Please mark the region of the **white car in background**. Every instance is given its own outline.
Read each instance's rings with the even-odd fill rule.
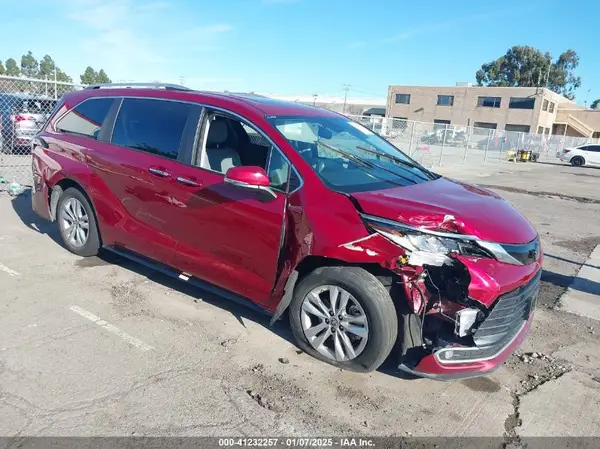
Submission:
[[[585,145],[581,145],[577,147],[563,149],[559,156],[560,160],[571,163],[573,166],[594,165],[600,165],[600,144],[587,144]]]

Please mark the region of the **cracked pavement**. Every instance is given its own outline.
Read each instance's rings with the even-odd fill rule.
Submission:
[[[29,436],[146,436],[299,435],[496,436],[515,447],[523,444],[522,439],[531,436],[600,436],[599,323],[555,308],[579,267],[600,242],[600,170],[547,164],[492,164],[438,169],[443,174],[496,188],[532,221],[540,233],[546,255],[542,291],[531,334],[517,353],[489,377],[446,383],[405,379],[389,364],[368,375],[340,371],[297,351],[285,320],[269,328],[268,318],[112,255],[82,259],[61,248],[53,225],[38,219],[32,212],[27,194],[14,199],[0,196],[0,264],[19,274],[0,273],[0,434],[13,439],[0,442],[7,447]],[[75,305],[117,328],[113,333],[69,309]],[[153,348],[145,351],[127,341],[124,334]]]

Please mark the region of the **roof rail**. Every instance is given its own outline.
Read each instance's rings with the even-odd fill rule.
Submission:
[[[113,88],[149,88],[170,90],[185,91],[191,91],[192,89],[181,85],[161,83],[107,83],[101,84],[90,85],[85,88],[86,90],[90,89]]]

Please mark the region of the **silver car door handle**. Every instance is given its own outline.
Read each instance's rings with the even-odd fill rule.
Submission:
[[[182,177],[177,177],[176,180],[180,183],[189,186],[200,187],[198,186],[202,185],[190,179]]]
[[[149,168],[148,171],[153,174],[162,177],[167,177],[171,175],[167,172],[159,169],[153,168]]]

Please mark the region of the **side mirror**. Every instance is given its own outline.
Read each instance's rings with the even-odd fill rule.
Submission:
[[[232,167],[226,171],[224,182],[233,186],[244,189],[253,191],[264,192],[272,198],[276,198],[276,194],[270,187],[270,181],[264,169],[257,166],[239,166],[237,167]]]

